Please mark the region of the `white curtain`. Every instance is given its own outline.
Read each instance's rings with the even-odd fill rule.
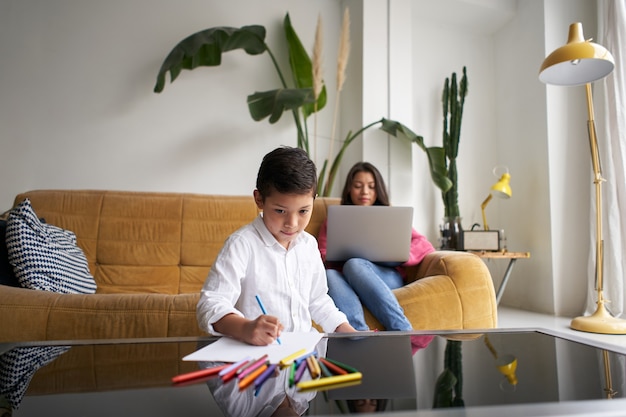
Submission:
[[[598,102],[601,117],[596,119],[602,175],[607,180],[603,185],[603,202],[604,278],[604,296],[607,301],[606,307],[615,316],[625,317],[624,312],[626,293],[625,277],[626,263],[626,106],[626,0],[598,0],[598,39],[594,41],[604,46],[612,53],[615,60],[615,69],[607,78],[594,84],[594,98],[604,98]],[[591,314],[596,309],[597,293],[595,286],[595,255],[591,255],[589,265],[589,286],[587,306],[587,312]],[[595,221],[595,201],[591,198],[591,215],[590,224],[592,231]],[[590,247],[595,249],[595,233],[592,233]]]

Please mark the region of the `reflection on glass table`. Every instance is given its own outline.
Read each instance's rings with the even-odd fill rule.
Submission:
[[[39,369],[53,361],[59,356],[71,349],[67,346],[33,346],[31,347],[16,347],[0,354],[0,415],[11,414],[11,411],[18,409],[20,405],[32,378]]]
[[[285,383],[288,374],[275,373],[255,397],[254,389],[241,391],[214,378],[178,386],[172,385],[172,377],[201,369],[206,364],[180,360],[185,356],[212,342],[217,338],[199,338],[139,340],[41,342],[0,347],[0,353],[14,348],[39,347],[70,348],[35,371],[24,373],[25,381],[32,376],[19,406],[13,413],[16,417],[51,415],[62,415],[67,417],[148,415],[155,416],[227,416],[268,415],[287,412],[310,415],[333,415],[355,413],[359,408],[376,406],[382,411],[415,415],[432,412],[438,377],[445,371],[446,348],[452,340],[459,349],[454,359],[458,365],[455,378],[460,377],[463,406],[467,408],[540,404],[576,405],[587,399],[602,405],[611,397],[611,403],[624,406],[626,363],[622,354],[559,338],[542,332],[490,330],[479,334],[456,332],[435,332],[435,337],[416,352],[412,351],[411,337],[425,335],[396,332],[377,332],[358,337],[331,335],[322,339],[325,347],[319,354],[353,366],[363,374],[362,381],[357,385],[328,390],[302,393]],[[497,363],[509,355],[515,358],[515,362]],[[445,416],[446,409],[437,411]],[[503,370],[497,366],[510,366]]]

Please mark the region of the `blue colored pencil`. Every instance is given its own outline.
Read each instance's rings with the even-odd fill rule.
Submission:
[[[263,314],[266,315],[267,315],[267,311],[264,306],[259,296],[257,294],[255,297]],[[276,339],[278,344],[281,344],[280,338],[278,338]]]

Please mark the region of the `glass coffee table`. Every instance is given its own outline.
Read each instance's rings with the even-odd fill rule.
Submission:
[[[294,404],[301,404],[297,411],[306,415],[335,415],[349,413],[359,407],[383,407],[386,414],[402,416],[431,416],[618,415],[626,410],[626,358],[624,354],[568,340],[540,331],[509,331],[498,329],[479,333],[449,332],[422,333],[390,332],[367,333],[356,337],[338,334],[325,336],[320,343],[327,357],[356,368],[364,376],[356,385],[301,393],[295,386],[289,387],[285,369],[266,382],[256,395],[249,389],[239,390],[233,382],[223,383],[218,375],[173,386],[171,377],[216,365],[180,360],[185,356],[217,340],[213,338],[185,338],[40,342],[0,345],[0,390],[5,405],[9,400],[18,408],[13,410],[13,416],[62,415],[66,417],[103,416],[225,416],[240,417],[271,414],[288,392]],[[455,380],[463,382],[460,391],[454,391]],[[454,370],[452,378],[443,364]],[[450,402],[456,395],[456,406],[450,407]]]

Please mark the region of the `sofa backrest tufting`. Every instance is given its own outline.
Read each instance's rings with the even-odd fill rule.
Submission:
[[[37,190],[18,194],[15,199],[15,205],[28,197],[37,215],[49,223],[76,233],[78,244],[84,251],[98,287],[97,293],[154,293],[173,294],[198,292],[226,238],[239,227],[252,221],[259,212],[251,196],[231,196],[182,193],[84,190]],[[325,217],[327,205],[340,203],[338,198],[318,198],[315,202],[312,219],[306,230],[316,236]]]

